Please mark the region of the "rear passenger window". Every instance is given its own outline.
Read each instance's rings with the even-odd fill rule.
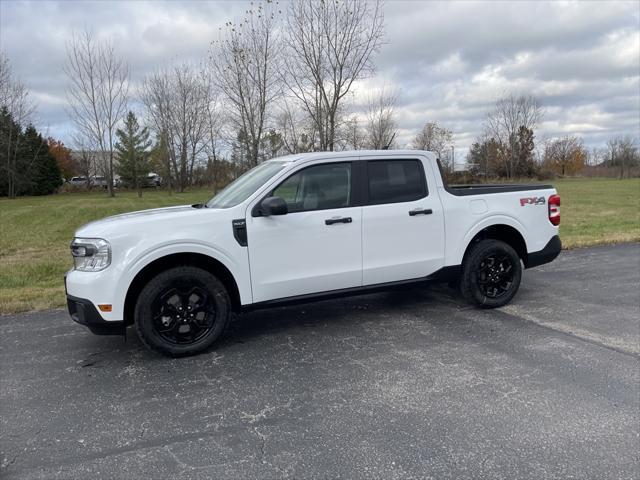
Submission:
[[[422,164],[417,160],[401,160],[381,161],[371,161],[367,162],[368,176],[368,182],[369,204],[397,203],[413,201],[425,197],[427,193]]]

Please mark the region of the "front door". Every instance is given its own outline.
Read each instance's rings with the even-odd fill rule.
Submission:
[[[360,286],[362,282],[362,252],[361,245],[362,207],[354,205],[352,189],[352,164],[348,162],[314,164],[294,172],[272,191],[272,196],[282,197],[287,202],[289,213],[282,215],[252,217],[248,211],[247,227],[253,301],[258,302]]]
[[[366,161],[368,191],[366,203],[363,207],[363,285],[373,285],[383,283],[422,278],[433,273],[444,266],[444,218],[442,207],[432,182],[427,181],[432,178],[420,159],[391,159]]]

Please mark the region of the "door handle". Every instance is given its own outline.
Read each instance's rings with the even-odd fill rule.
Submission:
[[[350,217],[337,217],[339,218],[334,218],[326,219],[325,222],[326,225],[332,225],[338,223],[352,223],[352,218]]]
[[[409,215],[412,216],[421,215],[421,214],[425,215],[429,215],[433,213],[432,209],[417,209],[409,211]]]

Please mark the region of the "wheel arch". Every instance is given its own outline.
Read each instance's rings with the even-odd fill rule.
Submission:
[[[129,286],[125,297],[124,312],[124,319],[125,325],[131,325],[134,321],[134,314],[135,304],[142,289],[148,282],[152,278],[161,272],[173,267],[178,266],[188,265],[204,269],[217,277],[226,287],[230,297],[234,310],[239,309],[241,304],[239,289],[236,280],[230,270],[220,261],[210,256],[200,253],[188,252],[168,254],[152,261],[143,267],[134,277]]]
[[[502,223],[496,223],[483,228],[474,235],[468,243],[463,254],[461,263],[463,263],[472,247],[478,242],[484,239],[491,239],[503,241],[512,247],[521,258],[526,268],[528,261],[528,252],[526,242],[521,232],[513,226]]]

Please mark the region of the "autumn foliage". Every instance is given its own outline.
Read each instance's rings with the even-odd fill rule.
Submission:
[[[587,152],[580,138],[573,136],[567,136],[553,140],[545,146],[543,163],[546,170],[553,172],[559,175],[574,175],[579,172],[584,168],[587,157]]]
[[[71,150],[64,145],[64,143],[53,138],[49,137],[47,140],[47,144],[51,155],[55,158],[57,164],[64,178],[68,180],[76,174],[76,170],[71,155]]]

